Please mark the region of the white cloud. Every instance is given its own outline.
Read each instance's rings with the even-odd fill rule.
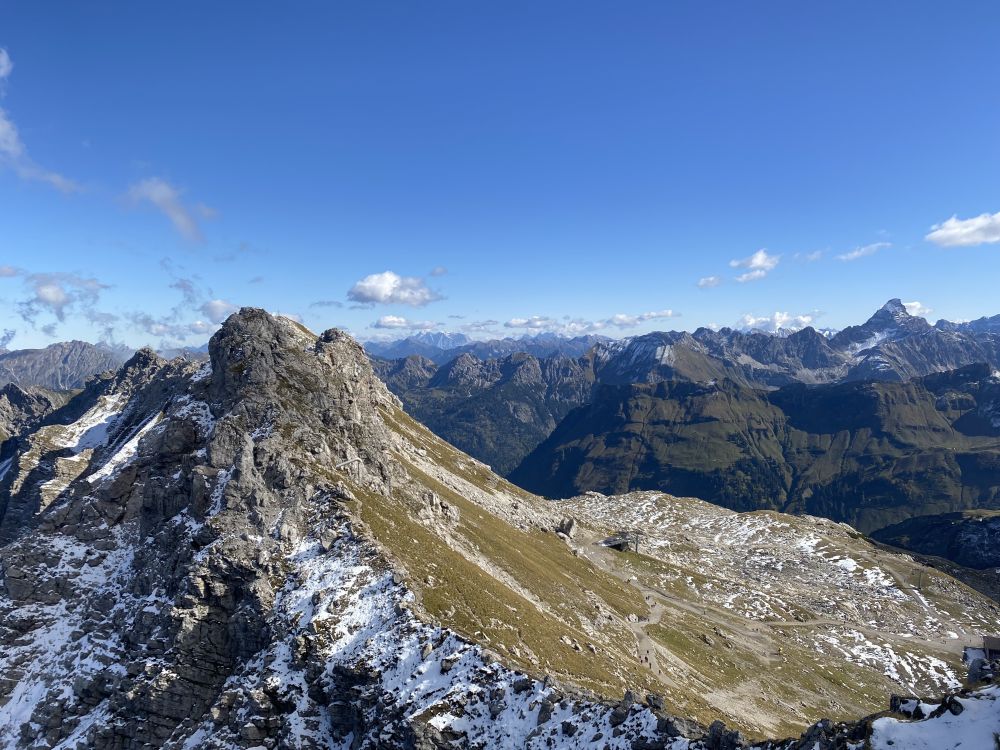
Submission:
[[[65,320],[68,314],[76,305],[85,310],[91,310],[98,300],[101,292],[110,287],[96,279],[63,272],[25,273],[24,280],[31,296],[17,304],[20,317],[33,324],[40,314],[49,313],[61,322]]]
[[[168,318],[156,318],[144,312],[132,312],[125,315],[135,328],[162,339],[163,343],[176,343],[194,335],[203,336],[211,332],[217,327],[217,323],[200,320],[196,320],[190,323],[181,323],[172,321]]]
[[[656,312],[647,312],[636,315],[618,314],[614,315],[606,321],[599,321],[598,324],[602,323],[620,328],[631,328],[647,321],[673,318],[678,315],[672,310],[668,309]]]
[[[472,321],[462,326],[462,330],[470,333],[485,332],[491,331],[500,324],[498,320],[487,319],[489,320]]]
[[[708,288],[713,288],[719,286],[723,280],[718,276],[708,276],[700,278],[697,284],[698,287],[703,289]]]
[[[171,184],[159,177],[151,177],[134,184],[128,190],[127,197],[134,203],[148,202],[162,212],[171,222],[176,230],[188,240],[197,241],[202,240],[202,231],[193,213],[197,213],[204,218],[212,218],[215,214],[214,210],[201,203],[190,209],[184,205],[181,199],[182,192]]]
[[[933,309],[924,305],[918,301],[913,301],[911,302],[904,302],[903,304],[908,314],[912,316],[922,317],[926,317],[932,313]]]
[[[745,283],[763,278],[767,275],[767,271],[760,269],[753,269],[755,270],[748,271],[736,277],[736,281],[740,283]]]
[[[5,48],[0,48],[0,88],[4,84],[6,80],[10,75],[13,69],[13,62]]]
[[[619,313],[605,319],[591,320],[565,317],[560,319],[545,316],[515,317],[502,324],[507,328],[517,328],[535,332],[548,332],[571,336],[593,333],[613,327],[621,329],[632,328],[649,321],[667,319],[680,316],[674,310],[665,310],[632,314]]]
[[[417,307],[421,307],[431,302],[441,299],[440,295],[428,287],[422,279],[415,277],[403,277],[391,271],[368,275],[353,285],[347,294],[349,299],[360,304],[399,304]]]
[[[932,226],[925,239],[938,245],[946,247],[963,246],[974,246],[984,244],[994,244],[1000,242],[1000,212],[992,214],[984,213],[969,219],[958,219],[956,215],[943,222]]]
[[[386,315],[381,317],[372,324],[373,328],[381,329],[408,330],[431,330],[438,327],[438,324],[431,321],[412,321],[404,317],[392,315]]]
[[[432,269],[429,275],[433,277],[438,277],[442,276],[447,275],[448,271],[447,267],[441,266],[437,266]]]
[[[815,262],[819,260],[823,257],[823,250],[818,250],[806,253],[795,253],[795,259],[807,262]]]
[[[220,324],[234,312],[238,311],[239,307],[225,300],[219,299],[215,299],[204,303],[199,310],[213,323]]]
[[[838,260],[847,262],[856,260],[865,257],[873,255],[883,249],[891,247],[891,243],[887,242],[878,242],[858,247],[851,251],[836,256]]]
[[[773,333],[783,329],[790,330],[798,330],[811,325],[815,321],[816,314],[805,314],[795,315],[785,312],[776,312],[769,316],[755,316],[751,314],[746,314],[737,322],[737,328],[744,330],[762,330]]]
[[[736,281],[743,283],[763,278],[779,264],[781,256],[769,254],[766,249],[762,248],[746,258],[730,260],[729,266],[733,268],[744,268],[748,271],[736,277]]]
[[[504,327],[509,328],[522,328],[530,330],[542,331],[555,330],[561,325],[558,320],[548,317],[538,315],[527,317],[516,317],[511,319],[504,323]]]
[[[0,107],[0,167],[9,168],[22,179],[26,180],[46,183],[63,192],[72,192],[80,189],[73,181],[55,172],[42,168],[29,157],[15,125],[6,111]],[[13,71],[13,63],[7,51],[0,47],[0,98],[5,94],[6,81]]]

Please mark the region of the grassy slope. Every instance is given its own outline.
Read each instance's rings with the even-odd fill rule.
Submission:
[[[640,617],[648,612],[640,594],[577,556],[556,534],[536,530],[527,531],[511,526],[411,464],[406,467],[416,481],[459,509],[460,519],[450,538],[443,537],[416,520],[419,499],[402,494],[387,498],[354,486],[361,501],[357,514],[373,535],[406,572],[407,581],[430,616],[494,650],[525,669],[538,674],[551,673],[610,698],[619,697],[626,687],[655,690],[657,681],[642,670],[634,654],[634,639],[622,621],[630,615]],[[483,468],[463,468],[468,459],[399,411],[386,415],[388,425],[434,451],[433,458],[452,469],[460,479],[489,491],[493,475]],[[595,609],[611,615],[598,630],[584,624],[595,620]],[[524,502],[535,502],[525,493],[504,482],[505,488]],[[563,643],[563,637],[580,645],[581,651]],[[596,655],[586,647],[589,642],[597,647]]]

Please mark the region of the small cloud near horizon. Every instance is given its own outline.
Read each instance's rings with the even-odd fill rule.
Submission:
[[[891,247],[891,243],[887,242],[878,242],[858,247],[850,251],[836,256],[837,260],[848,262],[871,256],[883,249]]]
[[[423,331],[431,330],[440,326],[436,323],[431,321],[412,321],[402,316],[388,315],[384,315],[371,324],[371,328],[380,329]]]

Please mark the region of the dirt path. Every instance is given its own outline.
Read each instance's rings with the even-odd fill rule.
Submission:
[[[649,595],[644,595],[647,604],[650,608],[650,616],[647,621],[630,622],[629,626],[636,638],[637,644],[637,651],[640,661],[645,667],[658,676],[662,676],[662,671],[657,656],[659,646],[647,635],[646,626],[658,624],[662,618],[662,605],[654,598]]]
[[[628,624],[637,640],[637,653],[641,663],[663,680],[666,675],[660,663],[663,658],[685,669],[689,668],[664,646],[658,643],[647,634],[646,628],[661,622],[668,607],[696,617],[710,627],[714,627],[717,633],[722,630],[741,641],[766,665],[778,663],[781,659],[774,649],[775,634],[767,624],[740,620],[711,604],[696,604],[658,588],[646,585],[637,580],[630,571],[621,569],[616,554],[609,549],[599,545],[596,539],[584,541],[579,553],[598,567],[608,572],[639,591],[650,608],[650,616],[645,620]]]

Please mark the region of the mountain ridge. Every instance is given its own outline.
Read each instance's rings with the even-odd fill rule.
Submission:
[[[15,460],[0,479],[0,492],[9,500],[0,513],[11,537],[0,545],[0,746],[249,748],[258,746],[390,748],[509,747],[712,748],[747,745],[717,717],[758,737],[800,728],[837,705],[844,718],[882,709],[895,681],[881,656],[874,662],[832,651],[822,659],[867,684],[861,693],[797,656],[788,672],[765,677],[767,686],[816,684],[807,707],[777,699],[763,723],[753,701],[716,702],[658,672],[652,656],[673,654],[688,669],[701,661],[697,644],[662,644],[653,637],[657,616],[686,617],[675,600],[636,586],[626,570],[645,560],[659,569],[666,559],[623,556],[598,543],[605,518],[566,518],[567,507],[545,501],[507,483],[412,420],[375,375],[359,344],[335,329],[317,336],[295,323],[248,307],[230,319],[210,342],[210,362],[168,361],[141,350],[116,375],[95,381],[63,413],[17,441]],[[820,581],[845,574],[824,545],[899,573],[855,574],[853,585],[877,590],[896,604],[884,609],[885,625],[924,609],[902,582],[919,570],[904,557],[884,555],[830,523],[794,519],[788,552]],[[996,606],[940,574],[930,601],[938,622],[916,622],[919,638],[904,684],[952,686],[957,652],[937,635],[950,627],[963,632],[1000,619]],[[683,505],[696,523],[712,522],[719,510],[694,500]],[[701,587],[684,595],[681,605],[718,607]],[[761,627],[739,613],[725,615],[728,628]],[[749,515],[723,521],[749,532],[758,522]],[[772,750],[807,746],[784,740],[754,745]],[[747,547],[717,559],[744,560]],[[676,531],[664,524],[660,538],[672,540]]]

